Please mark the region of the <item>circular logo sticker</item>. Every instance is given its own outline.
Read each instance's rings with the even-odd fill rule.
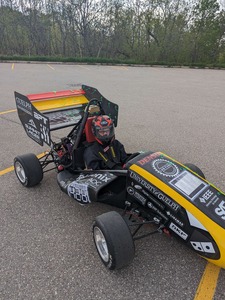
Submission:
[[[160,174],[167,177],[175,177],[178,173],[179,175],[179,170],[177,166],[173,163],[167,160],[163,159],[157,159],[151,163],[155,171]]]
[[[129,186],[127,189],[127,191],[130,195],[134,195],[134,189],[133,188]]]

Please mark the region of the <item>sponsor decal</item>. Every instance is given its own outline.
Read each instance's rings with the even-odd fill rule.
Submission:
[[[160,156],[161,153],[157,152],[155,153],[153,153],[145,157],[138,161],[139,164],[143,166],[144,165],[156,158]]]
[[[175,224],[172,222],[171,222],[169,226],[169,228],[173,231],[179,236],[183,239],[186,240],[188,238],[188,234],[186,233],[180,228]]]
[[[134,192],[134,196],[138,201],[139,199],[139,203],[140,201],[142,205],[145,206],[145,205],[147,201],[147,199],[140,194],[140,193],[136,191]]]
[[[131,186],[127,187],[127,190],[128,194],[132,195],[133,196],[134,195],[134,191],[133,187],[129,187]]]
[[[103,151],[106,152],[109,150],[109,146],[108,146],[104,148]]]
[[[178,175],[179,173],[179,168],[173,163],[172,162],[165,159],[157,159],[152,162],[152,166],[155,171],[161,175],[167,177],[174,177]]]
[[[208,189],[199,199],[201,203],[206,203],[214,193]]]
[[[224,228],[225,228],[225,197],[216,190],[211,186],[210,186],[204,190],[197,198],[194,202],[196,205],[198,207],[207,215],[214,221]]]
[[[218,206],[215,210],[215,212],[219,217],[220,215],[221,219],[225,220],[225,201],[222,200]]]
[[[150,195],[146,190],[142,189],[142,192],[145,196],[150,197]]]
[[[176,222],[179,226],[183,227],[184,225],[185,224],[181,221],[169,211],[166,211],[166,213],[169,217],[171,219]]]
[[[162,210],[166,209],[165,208],[165,206],[160,202],[155,199],[155,197],[149,194],[148,195],[149,199],[155,204]],[[143,189],[143,193],[144,195],[144,191]]]
[[[33,114],[34,118],[38,120],[39,121],[44,121],[42,122],[46,125],[48,120],[49,119],[44,116],[34,111]]]
[[[166,207],[162,204],[160,203],[162,202],[157,201],[154,196],[150,195],[150,193],[149,193],[144,189],[143,188],[143,187],[139,185],[134,183],[135,182],[131,182],[131,184],[136,190],[140,190],[144,196],[148,197],[151,201],[159,207],[160,207],[161,210],[164,210],[165,208]],[[127,192],[130,194],[131,194],[131,192]]]
[[[76,180],[76,182],[85,183],[85,184],[90,186],[95,189],[96,189],[102,185],[106,183],[107,183],[114,178],[113,174],[107,173],[109,174],[95,173],[94,174],[90,174],[86,175],[81,174]]]
[[[212,243],[210,242],[202,242],[190,241],[191,244],[194,249],[194,250],[207,253],[216,253]]]
[[[136,190],[135,191],[133,187],[129,186],[127,188],[128,195],[129,194],[134,197],[135,197],[144,207],[147,201],[147,199],[137,191]]]
[[[34,119],[31,119],[28,121],[28,125],[33,127],[36,128],[37,128],[33,120]]]
[[[214,195],[208,202],[206,205],[207,207],[211,205],[211,204],[214,205],[218,202],[219,198],[217,195]]]
[[[169,220],[167,216],[165,215],[156,207],[150,202],[149,203],[148,201],[147,206],[151,209],[156,213],[167,221]]]
[[[40,124],[41,138],[43,141],[49,145],[50,143],[49,129],[45,126],[42,124]]]
[[[139,185],[134,185],[134,188],[138,190],[142,190],[142,187]]]
[[[106,183],[112,179],[113,175],[111,174],[93,174],[93,177],[97,178],[103,182]]]
[[[88,186],[86,184],[82,184],[75,181],[68,185],[67,191],[69,196],[74,198],[76,200],[82,204],[86,204],[91,202],[89,197],[88,190]]]
[[[196,219],[191,213],[186,210],[186,211],[190,225],[194,227],[199,228],[206,231],[208,230],[199,222],[200,221]]]
[[[81,118],[81,114],[80,116],[81,111],[78,109],[70,109],[61,111],[53,112],[48,112],[44,114],[47,116],[48,116],[51,126],[54,128],[60,127],[60,124],[69,125],[77,123]]]
[[[136,181],[143,187],[151,193],[158,199],[168,206],[169,207],[174,211],[177,212],[180,208],[180,206],[175,202],[171,199],[169,198],[165,195],[159,190],[146,181],[134,172],[132,171],[130,171],[130,177]]]
[[[32,126],[28,124],[24,124],[26,132],[27,132],[28,136],[29,136],[39,143],[40,143],[40,139],[41,133]]]
[[[189,172],[185,170],[180,175],[173,179],[169,182],[172,186],[182,194],[187,197],[192,201],[204,191],[208,186],[208,184],[196,176]]]
[[[28,136],[29,136],[33,139],[40,144],[42,144],[42,141],[46,142],[49,146],[50,143],[50,140],[49,131],[47,127],[41,124],[40,125],[40,131],[35,128],[37,128],[33,120],[31,119],[30,118],[29,122],[24,124],[26,132],[27,132]]]
[[[209,188],[209,189],[205,190],[207,191],[203,193],[205,194],[199,196],[198,200],[200,201],[200,204],[205,205],[207,207],[211,206],[209,205],[214,205],[218,202],[219,198],[217,194]]]
[[[19,98],[19,97],[14,98],[16,99],[16,104],[19,109],[32,116],[32,107],[31,103],[28,102],[24,100]]]
[[[134,179],[139,183],[145,188],[150,191],[151,191],[151,185],[146,181],[139,176],[135,173],[132,171],[130,171],[130,176],[133,180]]]

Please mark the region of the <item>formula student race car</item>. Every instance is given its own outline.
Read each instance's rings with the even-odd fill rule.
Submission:
[[[217,265],[225,268],[225,195],[213,185],[206,180],[201,170],[192,164],[182,164],[162,152],[139,152],[130,155],[124,169],[120,170],[113,169],[103,170],[86,170],[83,158],[84,149],[91,143],[95,141],[91,128],[91,123],[94,117],[99,114],[107,114],[113,119],[116,127],[118,119],[118,105],[106,99],[94,88],[83,85],[78,89],[71,91],[64,91],[40,94],[23,95],[15,91],[15,99],[19,117],[28,136],[40,145],[47,144],[51,149],[39,158],[31,153],[15,157],[14,166],[17,177],[23,186],[30,187],[37,185],[42,181],[44,173],[53,169],[57,169],[57,181],[61,190],[81,204],[86,205],[92,202],[100,202],[112,205],[123,209],[122,214],[112,211],[97,216],[93,224],[93,238],[98,253],[105,266],[110,270],[122,268],[127,265],[133,260],[135,251],[134,241],[156,233],[165,233],[169,235],[173,235],[204,258]],[[51,139],[51,131],[72,126],[67,136],[56,142]]]

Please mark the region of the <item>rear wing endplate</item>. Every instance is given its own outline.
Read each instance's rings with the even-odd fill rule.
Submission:
[[[40,145],[43,146],[44,142],[45,143],[50,146],[51,146],[50,128],[49,119],[48,117],[41,113],[35,108],[27,97],[17,92],[15,92],[15,97],[18,114],[20,120],[28,136]]]

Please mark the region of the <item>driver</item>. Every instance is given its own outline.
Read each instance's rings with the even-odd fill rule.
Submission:
[[[115,139],[115,134],[113,120],[109,116],[105,115],[99,115],[94,118],[92,122],[92,131],[96,141],[86,148],[84,154],[84,159],[87,169],[97,170],[104,169],[122,169],[127,157],[124,147],[119,141]]]

